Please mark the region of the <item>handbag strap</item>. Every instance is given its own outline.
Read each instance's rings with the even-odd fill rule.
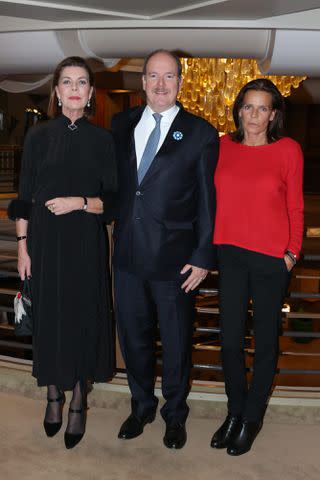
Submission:
[[[27,296],[31,299],[31,282],[30,278],[26,277],[24,278],[22,289],[22,293]]]

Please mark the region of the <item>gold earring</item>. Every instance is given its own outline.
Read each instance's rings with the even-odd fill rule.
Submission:
[[[58,98],[58,106],[61,107],[62,105],[61,100],[62,99]]]
[[[91,104],[90,101],[90,97],[87,102],[87,107],[89,108]]]

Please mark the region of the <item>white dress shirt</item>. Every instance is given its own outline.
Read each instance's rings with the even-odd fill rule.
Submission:
[[[147,142],[150,135],[156,124],[154,117],[152,116],[155,112],[147,105],[143,112],[142,116],[135,129],[134,133],[135,147],[137,162],[137,169],[139,168],[140,162]],[[169,109],[161,113],[162,117],[160,125],[160,139],[158,144],[157,151],[159,150],[162,145],[169,130],[176,116],[180,109],[179,105],[174,105]]]

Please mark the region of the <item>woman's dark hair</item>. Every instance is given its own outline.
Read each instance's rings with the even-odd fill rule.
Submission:
[[[268,144],[280,139],[283,135],[285,114],[285,103],[283,97],[278,89],[271,80],[264,78],[259,78],[249,82],[241,88],[235,100],[233,108],[233,116],[236,130],[230,134],[232,140],[239,143],[243,141],[244,136],[244,132],[239,112],[243,105],[245,94],[249,91],[262,91],[270,94],[272,99],[272,109],[275,110],[275,115],[272,121],[269,122],[267,130],[267,136]]]
[[[178,78],[181,79],[182,71],[182,65],[179,56],[175,53],[171,51],[164,49],[158,49],[152,52],[145,58],[142,71],[143,75],[147,75],[146,74],[147,65],[150,59],[157,54],[162,53],[166,54],[172,58],[175,62],[177,67]]]
[[[56,117],[57,115],[61,113],[61,107],[58,105],[58,101],[55,89],[59,82],[63,69],[67,67],[79,67],[83,68],[87,72],[90,86],[94,88],[90,100],[90,108],[86,105],[83,112],[87,115],[92,115],[95,113],[96,101],[96,95],[94,81],[94,76],[92,70],[84,59],[76,56],[71,56],[73,57],[68,57],[61,61],[57,66],[54,72],[51,86],[51,90],[49,103],[48,108],[48,116],[52,118]]]

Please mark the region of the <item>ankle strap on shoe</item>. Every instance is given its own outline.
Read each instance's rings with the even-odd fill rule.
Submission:
[[[83,412],[83,408],[79,409],[74,409],[70,407],[69,410],[69,412],[73,413],[77,413],[79,414]]]
[[[51,403],[52,402],[59,402],[64,401],[64,395],[60,395],[59,397],[55,398],[47,398],[47,402]]]

